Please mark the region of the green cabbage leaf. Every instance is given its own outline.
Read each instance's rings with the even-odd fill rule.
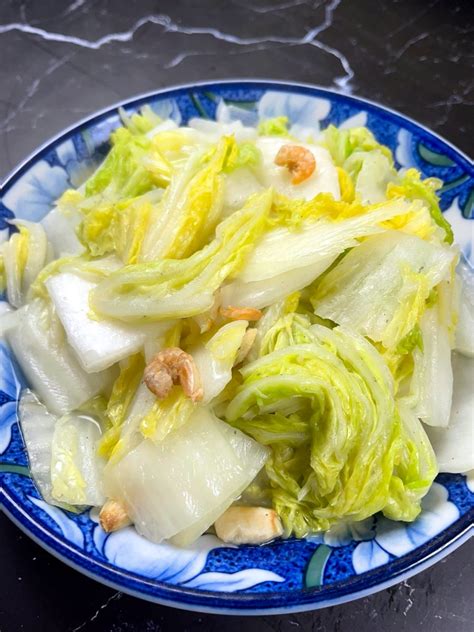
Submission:
[[[184,546],[194,541],[237,499],[263,466],[268,456],[269,450],[215,417],[206,407],[197,407],[186,425],[171,432],[161,441],[155,442],[149,439],[144,439],[118,462],[109,463],[105,469],[105,487],[108,496],[122,501],[138,532],[154,542],[172,538],[174,543]]]
[[[146,105],[141,108],[139,113],[133,113],[129,116],[123,108],[119,108],[119,114],[124,125],[132,134],[139,135],[148,133],[160,124],[162,120],[153,110],[149,105]]]
[[[141,353],[137,353],[122,361],[118,377],[114,381],[109,399],[104,413],[105,423],[105,431],[100,440],[98,447],[98,454],[104,458],[110,458],[121,438],[123,428],[138,389],[143,377],[143,373],[145,366],[143,355]]]
[[[388,348],[395,348],[419,321],[426,307],[426,302],[432,289],[445,277],[457,256],[456,250],[426,242],[414,236],[395,231],[388,231],[383,234],[367,238],[362,244],[352,250],[331,270],[321,280],[312,296],[312,303],[317,315],[353,329]]]
[[[91,417],[77,413],[72,413],[58,419],[55,425],[51,450],[51,494],[56,501],[73,505],[84,505],[101,506],[105,501],[105,497],[102,491],[101,479],[105,463],[96,453],[97,442],[101,434],[101,428],[97,421]]]
[[[90,295],[93,309],[102,314],[125,321],[135,321],[156,320],[197,315],[211,308],[214,300],[214,294],[227,277],[236,274],[262,234],[265,227],[272,200],[272,191],[266,191],[250,198],[244,207],[219,224],[214,240],[188,258],[180,260],[170,259],[127,266],[109,275]]]
[[[310,532],[325,530],[341,520],[359,521],[381,510],[396,519],[413,520],[420,511],[419,502],[436,474],[436,466],[421,428],[407,429],[395,402],[393,379],[380,354],[366,339],[340,327],[332,330],[320,325],[312,325],[295,314],[290,324],[286,315],[284,322],[277,321],[267,333],[268,353],[241,369],[243,382],[227,409],[227,421],[272,449],[266,469],[270,482],[273,505],[283,521],[286,531],[300,537]]]
[[[151,261],[160,258],[182,259],[187,257],[206,244],[220,218],[224,196],[224,171],[229,159],[237,149],[234,137],[223,137],[217,144],[205,153],[199,150],[190,155],[188,160],[174,177],[165,193],[162,201],[155,210],[150,220],[149,228],[145,235],[140,260]]]
[[[289,122],[287,116],[279,116],[277,117],[271,118],[260,121],[258,125],[258,131],[259,135],[264,136],[289,136],[288,125]]]
[[[369,152],[375,150],[380,151],[389,161],[393,166],[393,158],[389,148],[377,142],[370,130],[365,127],[358,127],[347,129],[340,129],[331,125],[324,131],[323,144],[328,150],[337,166],[344,168],[346,160],[355,153],[360,152]]]
[[[134,134],[128,129],[121,127],[114,131],[111,136],[112,147],[104,161],[85,185],[85,193],[86,197],[102,194],[110,199],[128,198],[140,195],[156,187],[168,182],[171,172],[171,166],[160,157],[159,166],[153,171],[144,164],[145,158],[150,155],[152,148],[152,141],[147,136]]]
[[[428,178],[422,181],[420,172],[415,169],[408,169],[399,178],[397,182],[389,184],[387,191],[388,197],[395,197],[402,196],[412,200],[421,200],[428,208],[433,220],[444,232],[444,240],[449,244],[453,244],[454,236],[450,223],[444,217],[441,210],[439,202],[439,198],[436,193],[442,187],[442,181],[436,178]]]
[[[47,237],[44,229],[41,224],[24,220],[12,220],[11,223],[17,227],[18,231],[11,236],[9,240],[0,246],[0,291],[6,290],[8,300],[11,305],[18,308],[25,303],[28,291],[35,279],[47,262],[49,254]]]

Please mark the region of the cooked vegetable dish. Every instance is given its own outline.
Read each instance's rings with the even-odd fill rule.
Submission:
[[[0,276],[12,310],[1,317],[1,329],[29,385],[21,394],[19,416],[33,477],[44,500],[74,512],[98,506],[102,527],[108,532],[133,524],[139,533],[156,543],[166,539],[184,547],[212,528],[225,542],[259,544],[280,537],[302,537],[381,512],[393,520],[414,521],[437,472],[463,472],[474,468],[472,444],[472,367],[474,319],[473,278],[453,241],[453,231],[440,210],[437,192],[443,183],[411,169],[397,171],[392,154],[365,128],[339,129],[333,126],[304,139],[291,136],[285,117],[262,121],[258,128],[196,119],[181,128],[144,107],[138,115],[121,112],[123,125],[112,133],[110,152],[79,188],[67,190],[40,224],[15,218],[10,239],[0,246]]]

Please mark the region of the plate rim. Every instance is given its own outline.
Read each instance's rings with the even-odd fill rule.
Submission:
[[[469,511],[435,537],[409,553],[388,563],[390,570],[385,565],[339,583],[333,588],[317,588],[268,593],[231,593],[207,591],[176,586],[140,577],[129,571],[111,567],[89,557],[87,553],[81,552],[58,535],[36,523],[2,485],[0,489],[0,507],[8,518],[44,549],[82,574],[122,592],[160,604],[195,611],[211,613],[252,615],[265,614],[280,614],[313,610],[361,598],[382,590],[408,578],[439,561],[474,535],[474,524]],[[451,156],[460,159],[467,171],[473,172],[473,161],[447,139],[413,119],[374,101],[315,84],[263,79],[244,78],[236,79],[205,81],[174,85],[138,94],[91,113],[49,138],[12,169],[0,186],[2,196],[34,162],[40,160],[42,155],[83,128],[113,114],[119,107],[139,105],[156,97],[172,98],[185,90],[217,87],[222,88],[240,85],[245,89],[255,89],[292,91],[366,107],[388,116],[403,128],[413,128],[445,145]],[[401,567],[394,571],[393,565]],[[385,574],[390,577],[378,577]]]
[[[161,605],[192,611],[212,614],[239,615],[250,616],[268,614],[286,614],[316,610],[337,605],[366,597],[406,580],[440,561],[474,536],[474,523],[469,518],[472,511],[465,514],[437,536],[409,553],[391,562],[399,565],[401,569],[382,580],[378,581],[378,575],[383,574],[385,565],[345,581],[342,594],[339,586],[331,589],[317,588],[272,593],[229,593],[198,590],[145,579],[132,577],[133,573],[119,568],[112,569],[106,564],[92,559],[55,533],[37,524],[4,490],[0,490],[0,505],[6,516],[32,540],[63,563],[91,579],[128,595]],[[141,591],[121,582],[122,578],[127,581],[152,588],[157,594]],[[457,527],[456,532],[451,539],[438,546],[435,542]],[[369,583],[354,591],[350,588],[357,583]],[[318,600],[317,596],[329,592],[336,594]],[[416,558],[408,566],[404,566],[409,558]],[[289,605],[282,605],[277,602],[295,601]],[[1,498],[2,494],[7,500],[6,504]],[[255,601],[263,604],[255,606]],[[81,558],[86,565],[80,564]],[[31,529],[24,523],[30,523]],[[306,598],[300,601],[303,594]],[[185,600],[178,597],[189,597]],[[270,605],[274,600],[278,603]]]
[[[326,87],[316,84],[259,78],[237,78],[232,79],[192,82],[172,85],[167,87],[136,94],[95,111],[73,123],[47,139],[10,170],[0,184],[0,194],[10,188],[15,180],[32,160],[50,148],[60,140],[65,140],[70,135],[95,119],[99,119],[123,106],[137,104],[141,101],[146,101],[153,97],[168,94],[172,97],[172,93],[195,88],[241,84],[254,84],[255,89],[258,85],[277,88],[283,86],[287,92],[293,87],[310,93],[315,91],[328,94],[339,99],[368,105],[374,109],[384,111],[392,117],[401,121],[408,122],[411,126],[419,129],[428,135],[434,137],[449,148],[451,152],[465,162],[468,169],[474,170],[474,160],[445,137],[416,120],[376,101],[364,97],[347,94],[340,90]]]

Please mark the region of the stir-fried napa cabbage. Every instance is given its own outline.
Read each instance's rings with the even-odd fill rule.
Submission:
[[[472,417],[474,408],[474,360],[456,353],[453,357],[454,384],[452,409],[447,427],[427,427],[427,432],[436,454],[439,466],[440,472],[467,472],[474,469],[474,426]]]
[[[274,205],[276,218],[273,222],[278,225],[267,232],[247,258],[246,263],[233,282],[223,288],[223,302],[230,304],[247,304],[258,308],[265,307],[280,300],[290,293],[305,288],[330,267],[337,257],[349,248],[359,245],[358,239],[384,230],[382,224],[386,220],[406,213],[410,206],[401,200],[363,208],[358,204],[335,203],[331,196],[318,195],[310,202],[293,201],[279,197]],[[316,242],[319,248],[314,248]]]
[[[222,210],[224,186],[223,172],[230,156],[237,149],[235,141],[232,137],[224,137],[211,149],[202,155],[197,152],[191,155],[181,172],[171,183],[165,193],[162,201],[151,217],[143,242],[140,260],[151,261],[161,258],[181,259],[191,255],[205,244],[218,222]]]
[[[9,240],[0,246],[0,257],[3,289],[6,289],[7,298],[10,304],[15,307],[21,307],[26,301],[26,295],[31,285],[39,273],[47,263],[49,256],[48,242],[43,227],[39,224],[23,220],[12,220],[11,224],[19,230]]]
[[[223,326],[206,342],[191,350],[203,383],[204,394],[203,401],[208,402],[218,395],[230,381],[232,377],[232,369],[237,359],[238,353],[249,323],[243,319],[238,321],[231,322]]]
[[[92,374],[84,372],[73,349],[68,345],[64,330],[51,306],[38,298],[19,310],[14,325],[6,333],[7,340],[28,381],[41,400],[52,413],[61,415],[74,410],[108,387],[112,375],[110,371],[104,371]]]
[[[424,313],[431,290],[442,281],[458,253],[452,249],[431,244],[419,238],[397,231],[388,231],[382,235],[371,237],[348,253],[318,284],[312,298],[312,303],[317,314],[341,325],[350,326],[356,331],[389,348],[394,348],[417,324]]]
[[[341,328],[331,329],[318,325],[312,325],[307,317],[293,313],[276,322],[267,334],[272,340],[267,353],[241,370],[244,380],[226,409],[227,420],[265,445],[271,446],[272,454],[266,467],[270,482],[273,503],[283,520],[287,532],[302,536],[312,531],[324,530],[341,520],[358,521],[380,510],[395,519],[414,519],[420,510],[419,502],[436,474],[436,463],[432,454],[425,455],[426,441],[421,427],[406,431],[394,398],[393,378],[377,350],[361,336]]]
[[[464,472],[474,468],[472,457],[472,396],[474,341],[473,273],[453,243],[453,232],[440,209],[440,181],[411,169],[397,171],[392,154],[367,128],[313,130],[303,142],[291,136],[291,123],[285,116],[261,121],[257,127],[230,121],[221,103],[217,121],[191,119],[186,126],[159,117],[149,105],[137,113],[119,110],[123,125],[112,133],[107,157],[77,189],[66,190],[40,224],[12,219],[10,239],[0,246],[0,289],[14,309],[2,310],[0,328],[28,384],[19,402],[19,415],[33,478],[44,500],[74,511],[90,505],[101,507],[101,524],[109,530],[132,522],[139,533],[152,540],[187,545],[211,527],[233,503],[237,505],[216,526],[216,532],[228,542],[260,542],[282,534],[300,537],[364,519],[379,511],[392,520],[413,521],[438,471]],[[259,518],[272,523],[240,523],[238,505],[260,506]],[[118,523],[111,522],[110,507],[122,517]],[[237,522],[225,536],[231,515]]]
[[[154,541],[172,538],[184,545],[193,540],[211,525],[214,521],[244,490],[262,467],[268,455],[268,450],[242,433],[233,430],[203,408],[195,412],[186,425],[177,430],[158,443],[145,439],[119,462],[108,466],[105,473],[106,490],[112,498],[122,499],[139,532]]]
[[[134,197],[148,191],[156,184],[162,184],[169,181],[171,169],[168,163],[159,152],[154,150],[152,140],[142,134],[133,134],[128,128],[118,128],[111,136],[112,147],[105,160],[85,185],[84,190],[86,197],[101,194],[108,198],[115,199]]]
[[[379,144],[369,129],[362,127],[358,127],[347,129],[339,129],[331,124],[324,132],[323,143],[330,153],[336,165],[340,167],[344,167],[347,160],[358,154],[374,151],[378,151],[388,159],[391,165],[393,163],[393,158],[391,152],[386,146]]]
[[[27,449],[31,474],[43,498],[48,502],[56,504],[52,494],[51,465],[52,443],[57,417],[48,412],[46,408],[29,389],[24,389],[19,402],[18,411],[19,420],[23,438]]]
[[[428,178],[422,182],[420,174],[416,169],[409,169],[387,188],[387,195],[390,197],[401,195],[409,199],[418,199],[424,202],[429,211],[431,216],[436,224],[444,231],[444,240],[450,245],[453,241],[454,237],[452,229],[448,221],[444,218],[439,205],[439,199],[435,192],[442,187],[442,182],[435,178]]]
[[[141,325],[133,327],[124,323],[98,320],[90,316],[89,295],[91,291],[97,287],[97,283],[73,273],[65,271],[48,278],[45,283],[56,312],[65,330],[68,341],[75,352],[82,366],[87,372],[91,373],[103,370],[113,365],[119,361],[142,349],[147,336],[153,333],[157,336],[169,327],[168,323],[156,325]]]
[[[265,228],[265,221],[271,207],[272,195],[270,190],[250,198],[244,207],[227,218],[218,226],[214,240],[188,258],[183,260],[161,259],[152,262],[127,266],[113,273],[92,291],[90,300],[93,308],[101,315],[128,321],[158,320],[190,316],[204,312],[212,306],[214,294],[226,279],[241,268],[246,257]]]
[[[467,263],[461,262],[458,267],[459,273],[459,284],[462,288],[460,298],[458,321],[455,333],[455,346],[456,350],[465,355],[474,357],[474,276]]]
[[[73,505],[84,505],[101,506],[105,501],[101,480],[104,463],[97,453],[97,442],[102,433],[99,423],[89,416],[76,413],[66,415],[58,419],[55,425],[51,448],[51,479],[52,487],[51,494],[56,501]]]
[[[410,389],[413,407],[416,412],[417,417],[430,426],[447,427],[450,416],[452,402],[453,376],[451,364],[451,349],[448,331],[441,321],[438,308],[434,306],[426,310],[420,321],[421,344],[413,349],[413,356],[414,366]]]
[[[98,449],[99,455],[105,458],[110,458],[115,451],[122,451],[122,444],[132,435],[130,420],[134,420],[137,416],[137,408],[140,419],[152,405],[153,401],[152,394],[145,388],[140,388],[145,365],[143,356],[140,352],[124,360],[120,365],[119,374],[113,384],[107,404],[103,413],[105,431],[99,442]]]

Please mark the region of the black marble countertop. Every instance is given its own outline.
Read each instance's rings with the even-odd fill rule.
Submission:
[[[332,0],[327,2],[304,0],[223,0],[219,1],[165,0],[75,0],[5,1],[0,2],[0,178],[46,139],[88,114],[124,98],[161,87],[200,80],[247,77],[293,80],[337,88],[390,106],[433,129],[472,156],[472,108],[474,97],[472,42],[474,15],[472,0]],[[432,632],[467,632],[473,630],[474,541],[470,541],[436,566],[399,585],[356,602],[301,615],[263,617],[247,619],[187,613],[139,601],[87,579],[47,554],[0,514],[1,563],[0,630],[6,632],[21,630],[82,631],[240,630],[243,624],[249,632],[270,630],[281,631],[376,632],[428,630]]]

